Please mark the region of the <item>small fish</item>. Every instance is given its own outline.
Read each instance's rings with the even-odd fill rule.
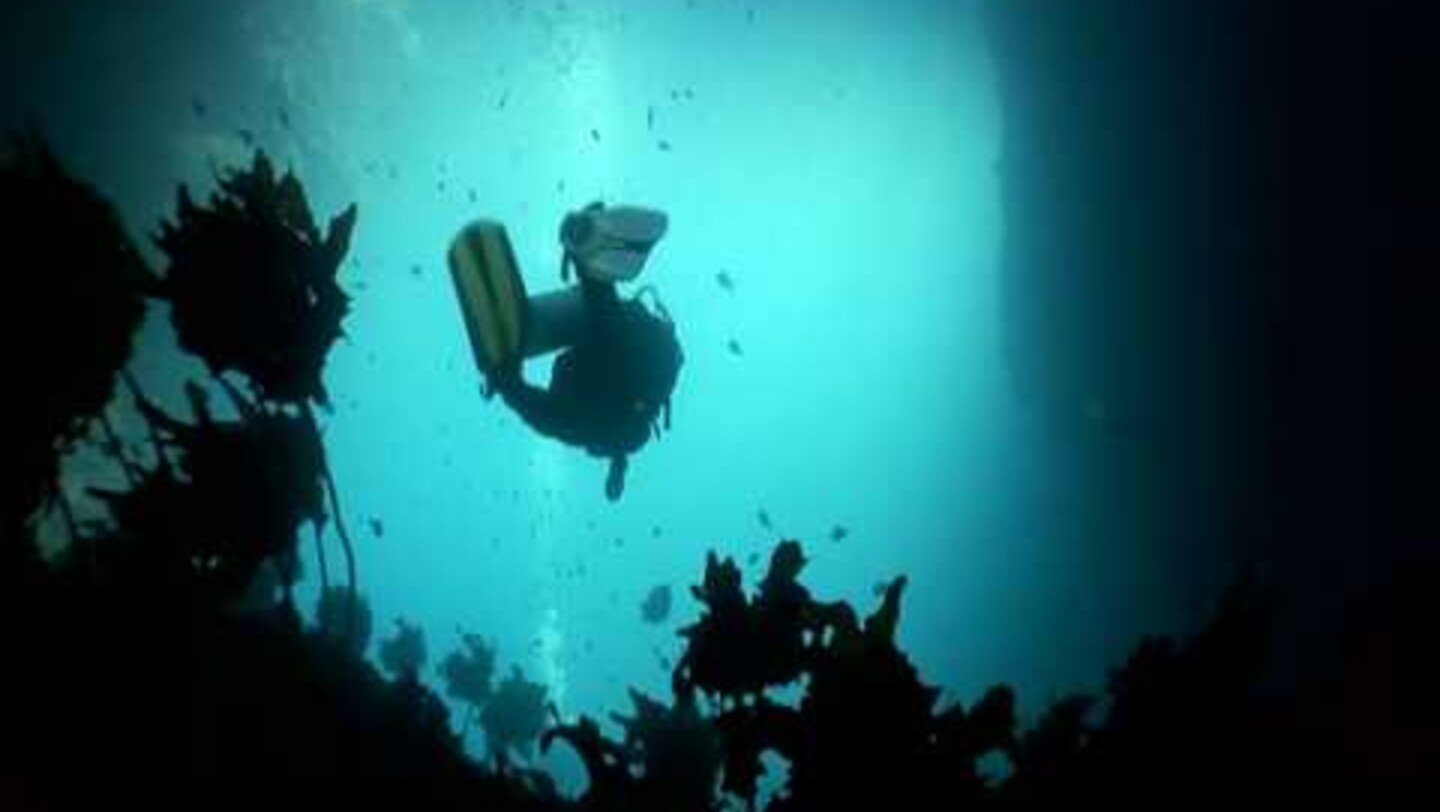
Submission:
[[[766,510],[760,509],[757,513],[757,518],[760,525],[767,530],[773,530],[773,526],[771,518]]]
[[[617,549],[624,547],[624,539],[621,537],[617,537],[613,540],[613,544]]]
[[[743,349],[738,341],[738,340],[732,338],[727,343],[727,347],[731,354],[740,357],[744,355]]]
[[[673,603],[672,598],[671,587],[667,584],[662,584],[654,587],[648,592],[641,606],[640,610],[642,619],[647,623],[656,624],[664,622],[669,617]]]
[[[735,283],[729,272],[722,270],[716,274],[715,279],[718,285],[727,292],[733,292],[735,288]]]
[[[280,124],[283,128],[288,129],[291,127],[291,121],[287,110],[283,107],[279,108],[277,113]]]
[[[652,105],[647,106],[647,115],[646,119],[647,125],[647,130],[653,130],[655,118],[655,113],[654,106]]]
[[[683,90],[684,97],[688,100],[692,100],[696,97],[692,88],[688,87]]]
[[[413,264],[410,269],[410,272],[413,277],[420,277],[422,274],[422,267],[418,264]]]
[[[509,95],[509,91],[507,88],[502,94],[496,105],[496,109],[504,109],[508,103]]]
[[[255,135],[253,131],[245,128],[236,129],[236,133],[240,138],[245,147],[249,148],[253,146],[255,139]]]
[[[468,201],[472,204],[476,204],[478,199],[475,189],[472,188],[468,190]]]
[[[670,92],[670,97],[672,101],[679,101],[680,96],[679,90],[673,88]]]
[[[849,529],[841,525],[835,525],[830,531],[829,535],[831,542],[838,542],[846,538],[849,534]]]
[[[197,97],[192,98],[191,105],[194,115],[199,118],[205,118],[208,112],[208,108],[204,101],[197,96]]]
[[[599,143],[601,139],[598,129],[591,128],[590,135],[593,142]]]
[[[384,534],[384,525],[382,520],[378,517],[373,516],[368,519],[368,524],[372,534],[379,538],[383,538]]]
[[[672,151],[672,145],[668,140],[660,139],[657,144],[658,149],[663,152],[668,152]]]
[[[657,525],[651,527],[651,534],[652,538],[659,538],[662,534],[662,528]]]

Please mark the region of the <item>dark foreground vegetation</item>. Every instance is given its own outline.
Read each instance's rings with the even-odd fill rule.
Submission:
[[[62,168],[37,137],[0,145],[0,225],[5,236],[5,293],[0,299],[0,451],[0,808],[224,806],[240,786],[272,805],[289,806],[296,796],[271,784],[324,777],[326,805],[370,800],[377,779],[410,778],[406,808],[701,811],[756,803],[763,753],[788,762],[788,779],[768,805],[772,810],[1177,807],[1350,800],[1381,807],[1391,778],[1428,793],[1440,759],[1433,628],[1440,611],[1436,572],[1414,568],[1356,607],[1332,636],[1340,667],[1327,675],[1274,673],[1270,586],[1246,582],[1229,591],[1210,623],[1189,638],[1142,640],[1098,695],[1063,698],[1021,725],[1018,697],[1003,684],[956,704],[943,703],[894,642],[906,580],[890,581],[873,613],[811,595],[801,580],[806,558],[798,541],[778,541],[763,581],[747,588],[734,561],[711,555],[690,594],[703,609],[685,636],[668,697],[633,693],[616,739],[591,718],[564,718],[547,705],[543,687],[516,672],[497,678],[494,653],[474,634],[434,665],[457,714],[419,677],[429,658],[414,627],[372,628],[317,415],[329,401],[320,374],[350,305],[337,274],[360,216],[352,206],[320,227],[297,180],[257,154],[251,166],[226,174],[213,198],[198,202],[182,191],[170,220],[155,233],[164,267],[149,268],[103,195]],[[181,414],[163,408],[123,371],[149,302],[164,302],[179,347],[209,369]],[[585,763],[589,786],[579,799],[565,799],[528,763],[535,750],[572,747]],[[303,623],[291,592],[303,559],[322,586],[317,625]],[[110,474],[96,483],[63,480],[61,460],[82,451]],[[306,524],[339,540],[343,561],[297,546]],[[478,726],[490,751],[482,761],[467,755],[461,737]],[[781,702],[774,688],[799,684],[798,701]],[[374,644],[384,673],[363,655]]]

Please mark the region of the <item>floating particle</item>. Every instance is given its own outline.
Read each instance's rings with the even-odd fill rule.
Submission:
[[[849,534],[849,529],[842,525],[835,525],[830,531],[829,536],[832,542],[838,542],[846,538]]]
[[[744,353],[743,349],[738,340],[732,338],[727,343],[727,350],[733,355],[737,357],[742,357]]]
[[[767,530],[773,530],[773,524],[771,518],[765,509],[759,509],[757,512],[757,520],[762,527]]]
[[[238,128],[236,133],[240,138],[245,147],[249,148],[253,146],[255,141],[255,135],[252,130],[244,128]]]
[[[476,204],[478,200],[478,196],[474,188],[469,189],[467,194],[468,200],[471,204]]]
[[[422,268],[420,264],[416,263],[410,267],[410,274],[414,277],[419,278],[422,274]]]
[[[721,270],[716,274],[715,279],[718,285],[724,290],[728,292],[733,292],[735,288],[735,283],[732,276],[726,270]]]
[[[590,131],[590,136],[592,140],[597,143],[601,142],[601,137],[598,129],[592,128]]]
[[[663,152],[669,152],[672,150],[672,146],[668,140],[660,139],[657,144],[658,149]]]
[[[653,130],[655,119],[655,110],[653,105],[649,105],[647,108],[647,117],[646,115],[647,130]]]
[[[282,127],[288,130],[291,126],[291,120],[288,112],[284,107],[280,107],[277,112],[279,122]]]
[[[371,516],[368,520],[369,527],[373,535],[378,538],[383,538],[384,534],[384,526],[383,522],[379,517]]]
[[[206,104],[200,97],[197,96],[192,98],[191,103],[192,110],[195,116],[199,118],[205,118],[208,112],[208,108]]]

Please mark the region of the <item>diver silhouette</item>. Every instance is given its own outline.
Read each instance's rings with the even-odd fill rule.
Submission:
[[[633,206],[606,207],[597,202],[567,216],[561,226],[562,280],[568,282],[573,267],[577,282],[559,290],[528,297],[506,231],[498,222],[482,220],[465,227],[450,247],[449,264],[477,365],[486,379],[486,397],[496,393],[537,433],[585,450],[609,463],[604,493],[614,502],[623,492],[629,457],[670,424],[670,400],[684,359],[672,320],[652,287],[646,286],[629,297],[620,296],[618,285],[636,278],[668,224],[662,212]],[[558,351],[547,388],[524,380],[523,361]],[[655,312],[641,300],[649,293]]]

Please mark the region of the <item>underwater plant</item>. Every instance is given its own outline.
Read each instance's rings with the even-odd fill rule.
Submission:
[[[326,637],[340,643],[357,655],[362,656],[367,648],[372,631],[373,617],[369,604],[362,595],[346,587],[330,586],[322,589],[317,604],[316,617],[320,633]]]
[[[382,665],[396,680],[415,682],[427,659],[426,646],[423,631],[419,626],[411,623],[402,618],[396,618],[394,635],[380,642],[379,657]]]
[[[145,314],[143,295],[152,278],[139,253],[125,231],[113,205],[94,188],[68,174],[39,135],[8,137],[0,147],[0,218],[6,237],[6,294],[0,298],[0,369],[4,369],[6,393],[0,426],[0,444],[7,458],[0,496],[0,577],[11,576],[35,556],[23,527],[38,510],[54,500],[68,519],[70,507],[58,493],[59,456],[78,439],[111,399],[116,375],[129,357],[133,335]]]
[[[233,371],[247,380],[263,408],[272,412],[286,406],[298,407],[320,433],[312,404],[329,404],[321,375],[328,353],[342,333],[350,299],[338,283],[338,272],[348,250],[358,213],[353,203],[331,219],[323,236],[317,226],[302,185],[291,171],[278,176],[267,154],[257,150],[248,170],[232,171],[218,177],[218,189],[205,204],[197,204],[183,185],[179,188],[174,222],[163,223],[155,241],[169,261],[153,295],[169,303],[179,347],[199,357],[215,377]],[[348,587],[358,590],[354,552],[339,502],[339,495],[322,446],[317,474],[328,490],[332,516],[344,550]],[[322,544],[317,537],[320,579],[328,585]]]
[[[196,421],[190,424],[168,414],[135,389],[136,405],[151,431],[157,463],[153,469],[137,475],[139,484],[129,491],[91,490],[108,504],[122,533],[132,530],[136,546],[105,539],[89,542],[102,555],[137,554],[159,584],[191,584],[215,591],[220,598],[233,599],[248,586],[266,560],[289,561],[301,523],[321,523],[325,516],[319,472],[323,450],[313,423],[303,418],[261,408],[232,387],[224,387],[241,419],[219,421],[212,415],[205,390],[193,384],[187,387]],[[282,579],[287,589],[294,577]]]
[[[21,454],[6,456],[1,605],[9,636],[0,678],[0,763],[38,792],[59,794],[136,787],[151,795],[174,790],[176,774],[265,782],[304,776],[335,778],[336,803],[367,796],[360,779],[404,776],[425,789],[414,805],[516,810],[710,810],[759,803],[767,753],[781,757],[789,771],[766,807],[779,812],[930,805],[1004,809],[1169,800],[1179,787],[1189,800],[1236,801],[1344,780],[1345,752],[1323,725],[1307,727],[1253,689],[1265,646],[1266,596],[1246,587],[1229,594],[1212,623],[1192,639],[1147,639],[1111,678],[1104,697],[1065,697],[1021,730],[1012,689],[993,686],[972,704],[943,704],[896,642],[906,578],[883,582],[875,610],[863,616],[847,603],[818,601],[800,579],[807,559],[798,540],[780,542],[753,597],[735,560],[709,552],[701,582],[690,590],[702,612],[680,635],[686,650],[673,670],[670,701],[630,690],[631,714],[611,714],[623,733],[617,741],[586,715],[568,723],[518,667],[494,686],[495,653],[478,635],[466,634],[438,669],[448,694],[477,713],[493,754],[490,765],[468,760],[443,702],[419,677],[427,659],[423,630],[402,618],[379,648],[381,671],[362,657],[373,621],[354,585],[321,587],[318,631],[305,631],[293,611],[234,610],[257,583],[272,595],[275,569],[286,586],[296,578],[298,526],[326,521],[324,446],[310,403],[322,400],[317,363],[344,309],[322,283],[353,227],[353,208],[322,242],[308,220],[298,182],[257,162],[250,175],[236,176],[210,211],[189,203],[166,240],[193,265],[166,280],[175,306],[216,306],[199,288],[200,257],[238,273],[217,245],[287,266],[296,278],[242,294],[290,315],[267,353],[310,355],[307,359],[258,358],[192,322],[189,347],[208,355],[236,417],[217,417],[202,386],[189,385],[191,420],[171,415],[128,381],[153,452],[145,466],[114,442],[105,447],[126,472],[128,489],[96,491],[110,507],[111,527],[77,542],[57,566],[27,565],[29,576],[9,582],[16,550],[34,550],[24,520],[53,482],[53,456],[105,402],[137,321],[145,273],[102,201],[32,153],[0,171],[3,211],[89,245],[57,246],[58,256],[95,261],[75,274],[119,273],[92,286],[114,299],[99,303],[62,286],[23,306],[94,314],[94,324],[52,361],[5,358],[21,370],[53,363],[11,396],[30,421],[4,427],[22,438]],[[530,756],[537,739],[543,752],[561,740],[577,752],[590,780],[579,800],[562,800],[544,774],[510,759]],[[1371,645],[1430,650],[1432,606],[1405,604],[1411,639],[1397,639],[1381,621]],[[1433,682],[1407,694],[1422,721]],[[1414,590],[1433,604],[1434,572]],[[1004,761],[1008,775],[980,769],[986,758]],[[298,328],[289,318],[319,319],[319,328]],[[23,210],[35,194],[55,205]],[[248,377],[249,392],[222,376]]]
[[[543,684],[526,679],[519,666],[512,666],[511,674],[501,681],[480,713],[480,721],[491,755],[500,764],[506,764],[512,750],[528,759],[532,756],[535,744],[545,729],[549,702],[548,693]]]
[[[451,651],[440,664],[439,671],[446,688],[447,695],[470,706],[474,710],[481,708],[489,701],[493,693],[492,680],[495,664],[495,651],[479,635],[471,633],[461,633],[462,648]]]
[[[175,222],[163,224],[155,241],[170,260],[156,294],[173,305],[172,316],[180,346],[203,360],[214,374],[237,370],[253,383],[262,400],[287,403],[328,402],[320,371],[331,346],[343,333],[341,323],[349,309],[349,298],[338,284],[337,274],[349,246],[358,211],[353,204],[331,220],[323,237],[317,228],[302,185],[291,172],[278,176],[269,158],[259,150],[249,169],[220,176],[219,189],[205,205],[197,205],[183,185],[178,192]]]

